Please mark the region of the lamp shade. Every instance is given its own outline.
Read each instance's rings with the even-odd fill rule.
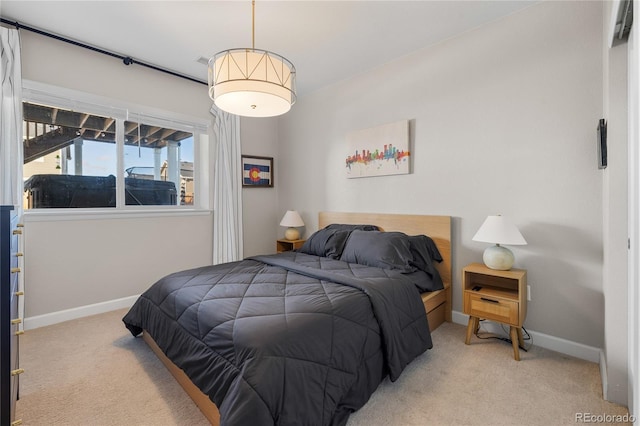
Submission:
[[[488,268],[496,270],[510,270],[515,260],[513,253],[508,248],[500,246],[500,244],[517,245],[527,245],[526,241],[516,226],[503,216],[497,215],[487,217],[472,239],[475,241],[492,243],[496,244],[486,248],[483,254],[483,261]]]
[[[511,245],[527,245],[526,241],[518,229],[513,223],[503,216],[497,215],[487,217],[472,239],[474,241]]]
[[[281,115],[289,111],[292,105],[296,101],[295,84],[296,70],[292,63],[280,55],[264,50],[244,48],[226,50],[218,53],[209,60],[209,95],[217,107],[232,114],[249,117],[268,117]]]
[[[288,210],[283,217],[280,223],[280,226],[293,227],[300,227],[304,226],[304,222],[298,212],[294,210]]]

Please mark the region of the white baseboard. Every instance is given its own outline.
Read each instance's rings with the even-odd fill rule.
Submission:
[[[132,306],[139,296],[136,295],[128,297],[69,309],[31,317],[25,318],[24,325],[24,329],[28,330],[55,324],[66,321],[89,316],[103,313],[119,309],[128,308]]]
[[[601,363],[601,355],[603,351],[599,348],[594,347],[575,342],[538,332],[526,330],[531,335],[534,345],[558,352],[564,354],[592,362],[597,363]],[[469,316],[460,312],[452,311],[452,318],[453,322],[462,325],[467,326]],[[500,333],[502,329],[500,324],[485,321],[482,327],[493,333]]]

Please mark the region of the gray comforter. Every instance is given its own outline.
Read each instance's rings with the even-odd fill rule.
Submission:
[[[362,406],[386,374],[395,381],[409,362],[432,346],[425,310],[416,287],[400,274],[387,270],[294,252],[254,257],[241,261],[178,272],[161,279],[142,295],[122,320],[135,337],[146,329],[164,352],[219,408],[222,425],[340,425],[346,423],[349,414]]]

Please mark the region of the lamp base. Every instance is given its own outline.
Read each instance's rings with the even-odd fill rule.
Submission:
[[[300,237],[300,233],[297,228],[289,227],[285,232],[285,239],[290,240],[288,241],[298,240]]]
[[[483,254],[483,259],[484,263],[488,268],[496,270],[510,270],[513,265],[515,259],[513,253],[507,248],[499,245],[495,245],[486,248]]]

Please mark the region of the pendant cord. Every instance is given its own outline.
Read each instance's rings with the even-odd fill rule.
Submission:
[[[252,0],[252,50],[255,50],[255,0]]]

